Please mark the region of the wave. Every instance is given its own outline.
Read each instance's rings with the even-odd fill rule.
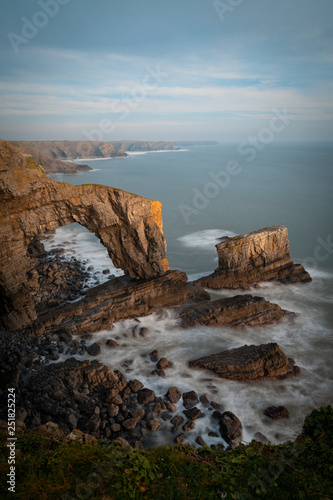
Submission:
[[[221,238],[225,236],[232,237],[236,236],[236,233],[227,230],[219,229],[208,229],[188,234],[177,238],[181,243],[184,246],[192,248],[194,247],[199,248],[202,250],[206,250],[216,252],[215,245],[219,243]]]

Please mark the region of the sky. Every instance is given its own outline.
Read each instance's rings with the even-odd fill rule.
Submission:
[[[0,26],[0,138],[8,140],[212,140],[224,142],[247,141],[248,137],[268,137],[273,118],[278,112],[290,117],[288,125],[272,132],[279,141],[333,140],[333,0],[50,0],[2,0]]]

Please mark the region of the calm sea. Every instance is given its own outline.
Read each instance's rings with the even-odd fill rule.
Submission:
[[[161,201],[170,268],[185,271],[190,279],[213,272],[217,265],[216,242],[220,236],[243,234],[268,226],[282,224],[288,228],[292,260],[303,263],[314,279],[312,283],[303,285],[264,284],[252,292],[297,313],[296,320],[287,319],[270,327],[234,329],[223,327],[208,328],[198,327],[182,331],[171,313],[157,313],[140,321],[150,332],[144,340],[128,337],[133,321],[120,322],[113,330],[94,334],[95,342],[119,335],[124,337],[121,346],[111,352],[103,349],[99,359],[122,371],[123,360],[134,359],[126,374],[128,378],[138,378],[162,396],[170,385],[178,385],[183,391],[193,389],[222,404],[224,408],[236,413],[244,425],[244,441],[250,441],[256,431],[260,431],[274,443],[294,438],[299,431],[304,416],[315,406],[332,404],[333,384],[332,346],[333,336],[333,226],[332,222],[333,144],[269,144],[263,151],[258,151],[254,160],[238,152],[235,144],[190,147],[180,151],[139,154],[123,159],[83,160],[95,170],[71,176],[53,175],[53,179],[74,184],[99,183],[119,188]],[[276,341],[287,355],[294,358],[302,371],[299,377],[285,381],[266,381],[249,384],[213,378],[207,373],[187,369],[187,360],[246,344],[266,343]],[[76,224],[58,229],[54,238],[48,239],[48,247],[63,245],[73,255],[94,266],[96,272],[95,281],[105,279],[102,270],[108,267],[114,275],[120,273],[111,266],[105,250],[93,235]],[[150,375],[153,367],[146,354],[157,348],[161,355],[173,361],[174,367],[168,370],[165,380]],[[199,432],[208,444],[219,442],[217,438],[208,437],[208,432],[216,429],[216,423],[206,409],[206,416],[196,422],[196,429],[188,435],[191,443]],[[289,421],[272,421],[263,415],[263,409],[272,405],[285,405],[289,410]],[[211,294],[213,298],[233,295],[237,292],[223,291]],[[166,442],[168,433],[161,432],[156,442]]]

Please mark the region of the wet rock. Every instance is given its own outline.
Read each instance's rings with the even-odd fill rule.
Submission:
[[[276,304],[271,303],[260,297],[249,295],[237,295],[233,297],[224,298],[212,301],[194,304],[186,308],[180,313],[181,325],[185,328],[200,325],[216,326],[217,325],[244,326],[260,326],[273,323],[290,313]]]
[[[201,395],[199,399],[203,406],[207,408],[208,406],[209,408],[209,404],[210,404],[208,399],[206,395]]]
[[[274,420],[286,418],[289,418],[289,414],[288,409],[283,406],[273,406],[266,408],[263,413],[268,417]]]
[[[255,440],[264,444],[268,444],[269,442],[269,440],[260,432],[256,432],[253,437]]]
[[[114,405],[122,405],[123,401],[123,400],[119,394],[116,394],[118,395],[113,396],[111,400],[109,401]]]
[[[138,399],[138,403],[141,405],[146,405],[150,403],[154,402],[155,396],[155,395],[154,391],[146,388],[142,389],[140,389],[137,394]]]
[[[162,408],[160,403],[156,403],[153,407],[153,413],[160,414],[162,412]]]
[[[176,444],[180,444],[184,442],[186,438],[186,435],[182,433],[183,434],[178,435],[174,440],[174,441]]]
[[[193,407],[200,402],[195,391],[188,391],[190,392],[183,393],[183,406],[187,409],[189,409]]]
[[[178,415],[176,416],[171,419],[171,423],[176,427],[177,427],[183,423],[184,421],[184,417],[182,415]]]
[[[231,412],[227,411],[222,414],[220,421],[220,433],[223,439],[232,447],[237,446],[240,442],[242,438],[242,426],[241,422],[236,415]]]
[[[194,429],[195,425],[194,421],[193,420],[189,420],[183,427],[183,430],[186,432],[188,432]]]
[[[210,300],[210,296],[208,292],[205,289],[195,285],[191,283],[188,283],[188,298],[187,303],[198,302],[208,300]]]
[[[89,355],[94,356],[96,356],[100,354],[101,350],[100,344],[94,343],[87,347],[87,351]]]
[[[196,407],[194,407],[184,411],[184,413],[188,419],[192,420],[196,420],[198,418],[202,415],[201,410]]]
[[[106,342],[106,346],[108,346],[110,348],[114,348],[118,346],[118,343],[113,339],[108,339]]]
[[[87,423],[86,422],[85,428],[88,433],[94,435],[99,429],[101,425],[101,420],[98,415],[93,415]]]
[[[110,428],[112,432],[113,433],[117,433],[121,431],[121,426],[118,424],[112,424]]]
[[[147,335],[148,331],[149,330],[145,327],[141,327],[139,331],[139,336],[144,337]]]
[[[115,404],[112,404],[108,405],[108,415],[112,418],[117,416],[119,412],[119,406]]]
[[[172,413],[168,412],[169,411],[165,411],[161,413],[160,417],[163,421],[167,421],[171,420],[172,417]]]
[[[253,345],[240,347],[204,357],[189,362],[189,366],[193,368],[202,368],[214,371],[218,376],[229,379],[242,381],[255,380],[262,380],[272,378],[288,378],[294,376],[299,375],[300,371],[298,367],[293,365],[293,360],[287,357],[276,343],[270,343],[257,346]]]
[[[195,441],[200,447],[206,446],[206,444],[204,440],[199,436],[198,436]]]
[[[157,362],[159,358],[159,355],[157,350],[153,350],[149,355],[152,362]]]
[[[157,365],[156,365],[158,369],[162,369],[163,370],[167,368],[172,366],[172,364],[168,359],[163,357],[158,361]]]
[[[137,424],[137,420],[135,418],[131,418],[126,420],[122,423],[122,425],[126,430],[130,430],[135,428]]]
[[[161,423],[159,419],[158,418],[154,418],[152,419],[147,421],[147,428],[152,431],[155,432],[161,425]]]
[[[151,372],[152,375],[155,375],[163,378],[167,375],[166,374],[164,369],[156,369]]]
[[[220,419],[222,415],[222,413],[220,411],[216,410],[215,410],[212,415],[212,419],[213,418],[217,420],[221,420]]]
[[[211,405],[214,409],[219,411],[223,411],[223,406],[220,404],[216,402],[212,401],[211,404]]]
[[[176,406],[174,404],[169,401],[167,401],[166,404],[166,408],[172,413],[174,413],[176,410]]]
[[[130,413],[131,417],[139,421],[140,420],[144,417],[145,413],[145,410],[143,409],[134,409],[130,411]]]

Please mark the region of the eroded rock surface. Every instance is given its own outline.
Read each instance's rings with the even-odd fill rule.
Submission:
[[[126,274],[134,278],[146,279],[163,275],[168,269],[165,240],[162,230],[161,203],[120,190],[100,185],[89,185],[75,186],[50,180],[31,157],[23,155],[7,142],[0,140],[0,195],[1,199],[0,216],[0,298],[0,329],[12,330],[26,327],[36,319],[35,305],[29,293],[27,282],[27,274],[31,269],[31,261],[27,251],[29,244],[38,235],[75,221],[86,227],[97,236],[106,248],[115,266],[123,269]]]
[[[86,297],[74,303],[69,303],[52,309],[41,314],[31,328],[32,332],[40,334],[46,331],[57,332],[67,332],[71,334],[89,333],[113,327],[114,322],[127,318],[133,318],[150,314],[156,311],[159,307],[172,305],[187,299],[187,275],[179,271],[168,271],[162,276],[145,280],[135,280],[127,276],[120,277],[86,291]]]
[[[247,289],[251,285],[261,281],[279,281],[283,283],[311,282],[311,278],[302,265],[292,263],[289,253],[288,229],[281,225],[277,225],[252,232],[247,235],[242,235],[231,238],[225,236],[220,243],[216,245],[219,262],[218,267],[212,275],[196,280],[196,285],[213,289],[230,288],[240,288]]]
[[[294,360],[286,357],[284,353],[276,343],[270,343],[257,346],[253,345],[240,347],[203,357],[189,362],[189,366],[193,368],[201,368],[211,370],[220,377],[233,380],[244,381],[261,380],[273,378],[286,378],[300,374],[300,369],[296,366]]]
[[[238,295],[233,297],[220,299],[212,301],[199,302],[184,309],[180,314],[181,323],[182,327],[190,327],[198,325],[207,325],[211,326],[218,325],[245,326],[259,326],[273,323],[289,313],[276,304],[271,303],[260,297],[249,295]]]

